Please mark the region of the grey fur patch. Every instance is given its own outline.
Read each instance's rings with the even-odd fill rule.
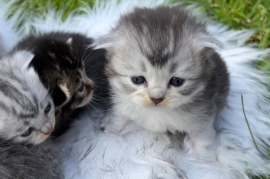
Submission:
[[[185,96],[188,96],[192,94],[198,87],[199,84],[193,84],[195,85],[191,85],[183,87],[183,90],[180,86],[178,91],[181,95]]]
[[[22,107],[23,107],[25,113],[32,114],[30,115],[34,116],[38,115],[38,111],[37,109],[28,98],[18,91],[18,89],[17,89],[8,82],[1,79],[0,80],[0,92],[14,101]]]
[[[10,112],[11,112],[10,109],[11,108],[2,102],[0,102],[0,108],[4,109],[3,110],[3,111]]]
[[[146,66],[144,62],[141,62],[141,69],[143,72],[147,72]]]
[[[170,68],[170,72],[172,75],[175,71],[178,65],[177,63],[172,63]]]
[[[0,140],[0,179],[18,179],[27,178],[32,179],[36,178],[45,179],[64,179],[63,175],[58,166],[58,163],[47,147],[46,145],[35,145],[37,146],[22,144],[15,144],[8,141],[4,141]]]

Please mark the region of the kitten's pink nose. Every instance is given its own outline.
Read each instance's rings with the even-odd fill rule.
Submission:
[[[51,134],[52,133],[54,128],[52,124],[50,122],[46,122],[48,123],[44,124],[40,131],[44,134],[47,135]]]
[[[153,102],[154,103],[157,105],[158,104],[164,100],[164,98],[150,98]]]

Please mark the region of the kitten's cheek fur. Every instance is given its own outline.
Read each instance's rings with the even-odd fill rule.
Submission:
[[[148,94],[142,93],[140,93],[138,94],[139,98],[135,98],[133,101],[138,104],[141,104],[145,106],[149,106],[152,105],[152,101],[150,99]]]

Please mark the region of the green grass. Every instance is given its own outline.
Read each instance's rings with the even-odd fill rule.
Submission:
[[[270,47],[270,0],[184,0],[182,1],[188,4],[195,2],[202,7],[202,11],[222,23],[229,25],[233,29],[254,29],[258,32],[249,40],[252,41],[258,42],[260,48]],[[179,2],[179,0],[172,0],[175,2]]]
[[[257,31],[249,40],[250,43],[255,42],[258,48],[262,48],[262,49],[270,47],[270,0],[172,0],[172,2],[183,2],[186,4],[193,4],[195,3],[199,5],[201,11],[221,23],[228,25],[230,28],[239,30],[240,29],[253,29]],[[270,73],[270,58],[268,58],[263,61],[258,62],[258,67]]]
[[[96,0],[16,0],[12,9],[9,15],[12,15],[14,11],[16,11],[17,8],[21,8],[27,10],[22,13],[27,13],[27,15],[32,16],[38,16],[47,11],[48,7],[53,7],[55,10],[63,12],[62,13],[62,19],[65,19],[68,15],[69,13],[73,11],[79,7],[85,6],[86,4],[91,7],[92,7],[95,1]],[[6,1],[10,1],[8,0],[3,0]]]
[[[205,13],[210,17],[217,21],[227,25],[233,29],[254,29],[258,32],[249,39],[250,42],[255,42],[259,45],[256,46],[260,48],[265,48],[270,47],[270,0],[171,0],[171,2],[183,2],[187,4],[192,4],[197,3],[201,7],[201,11]],[[95,0],[47,0],[49,1],[41,0],[17,0],[15,5],[9,15],[11,15],[18,8],[22,8],[27,9],[22,13],[27,13],[28,16],[37,16],[42,14],[42,12],[46,11],[48,6],[54,7],[57,10],[62,11],[62,19],[65,19],[70,12],[79,7],[87,4],[91,7]],[[270,59],[265,59],[265,61],[259,63],[258,66],[270,72]],[[260,177],[263,179],[268,179],[268,177]]]
[[[211,17],[220,22],[228,25],[234,29],[256,29],[257,33],[249,40],[258,43],[258,47],[263,48],[270,47],[270,0],[171,0],[171,2],[183,2],[187,4],[194,4],[194,2],[200,5],[202,11],[209,15]],[[57,10],[62,12],[62,19],[66,18],[68,14],[79,7],[87,5],[92,6],[95,0],[50,0],[46,1],[42,0],[17,0],[13,7],[14,7],[10,12],[10,16],[18,8],[27,9],[22,13],[27,13],[28,16],[37,16],[42,14],[42,12],[46,11],[48,6],[53,7]],[[10,0],[3,0],[8,1]]]

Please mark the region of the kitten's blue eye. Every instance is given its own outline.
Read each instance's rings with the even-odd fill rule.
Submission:
[[[183,84],[185,80],[180,78],[174,77],[172,78],[171,79],[169,83],[170,84],[177,87],[182,85]]]
[[[145,78],[142,76],[134,76],[136,77],[132,77],[132,79],[133,83],[137,84],[141,84],[145,82]]]
[[[52,106],[50,102],[49,102],[45,108],[44,111],[45,114],[48,114],[51,110]]]
[[[26,137],[30,136],[33,130],[34,129],[30,128],[28,130],[21,135],[21,137]]]

